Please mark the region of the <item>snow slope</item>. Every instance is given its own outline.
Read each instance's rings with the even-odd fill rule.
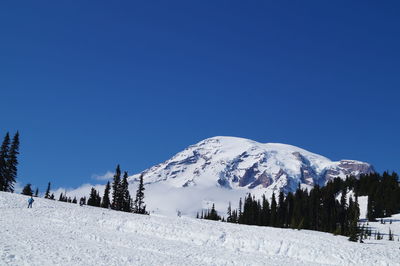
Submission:
[[[186,218],[154,216],[143,216],[86,206],[81,207],[77,205],[37,198],[31,210],[26,208],[27,197],[20,195],[0,192],[0,265],[400,265],[400,242],[367,240],[368,244],[350,243],[347,238],[319,232],[240,225]],[[398,234],[400,218],[392,224]]]

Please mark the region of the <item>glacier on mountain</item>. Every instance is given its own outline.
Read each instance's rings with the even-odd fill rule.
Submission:
[[[165,182],[174,187],[205,186],[218,186],[229,189],[242,188],[252,189],[256,188],[277,191],[283,190],[287,192],[295,190],[299,184],[304,187],[311,187],[315,185],[322,185],[336,177],[344,178],[348,175],[358,176],[362,174],[370,173],[375,171],[370,164],[353,160],[343,160],[336,162],[332,161],[327,158],[291,145],[274,143],[260,143],[246,139],[234,137],[214,137],[209,138],[189,147],[166,161],[150,168],[137,175],[133,176],[130,180],[136,180],[142,174],[146,184],[153,184],[159,182]]]

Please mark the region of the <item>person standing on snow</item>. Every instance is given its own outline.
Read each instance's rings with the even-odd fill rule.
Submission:
[[[32,208],[32,205],[34,201],[33,197],[31,196],[32,197],[28,199],[28,208]]]

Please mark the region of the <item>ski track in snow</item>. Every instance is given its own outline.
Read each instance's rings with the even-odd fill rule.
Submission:
[[[380,240],[382,241],[366,240],[366,244],[348,242],[347,237],[337,236],[320,232],[240,225],[186,218],[138,215],[91,207],[36,198],[32,209],[27,209],[27,196],[0,192],[0,265],[212,265],[384,265],[400,265],[400,243],[397,239],[400,228],[400,215],[390,226],[396,234],[396,241]]]

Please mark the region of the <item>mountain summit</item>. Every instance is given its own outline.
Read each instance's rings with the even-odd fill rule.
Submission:
[[[344,178],[348,175],[357,176],[375,171],[369,163],[352,160],[331,161],[327,158],[291,145],[275,143],[260,143],[244,138],[218,136],[206,139],[185,149],[166,161],[142,172],[146,184],[152,184],[160,182],[164,182],[173,187],[217,186],[228,189],[245,188],[249,189],[283,191],[287,192],[295,190],[299,184],[303,187],[311,187],[315,185],[323,186],[330,180],[336,177]],[[136,180],[139,175],[134,175],[131,179]]]

